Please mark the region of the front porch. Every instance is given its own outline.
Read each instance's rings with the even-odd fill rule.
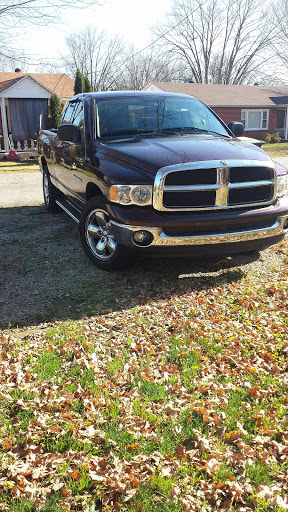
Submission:
[[[18,154],[25,155],[25,157],[35,156],[37,152],[37,135],[42,126],[42,122],[47,120],[42,118],[48,116],[48,106],[44,105],[43,111],[43,99],[23,100],[11,100],[12,109],[8,98],[1,97],[0,134],[0,154],[8,154],[11,150]],[[23,110],[23,103],[27,107]],[[44,103],[49,103],[45,99]]]

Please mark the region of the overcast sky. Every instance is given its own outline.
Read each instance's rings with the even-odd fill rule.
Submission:
[[[123,37],[128,44],[133,43],[137,49],[141,49],[148,45],[151,41],[150,27],[161,21],[170,8],[171,0],[145,0],[141,2],[134,0],[109,0],[105,5],[87,9],[70,9],[66,11],[65,18],[65,23],[57,25],[38,28],[34,27],[27,29],[23,34],[22,45],[27,54],[36,59],[49,59],[57,64],[61,64],[61,56],[65,51],[65,35],[72,32],[79,32],[88,25],[104,30],[111,35],[119,35]],[[36,66],[29,66],[29,71],[37,71]]]

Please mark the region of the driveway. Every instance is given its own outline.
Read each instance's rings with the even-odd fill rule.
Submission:
[[[0,208],[20,206],[31,206],[38,205],[43,203],[42,182],[42,177],[41,173],[12,173],[0,174]]]

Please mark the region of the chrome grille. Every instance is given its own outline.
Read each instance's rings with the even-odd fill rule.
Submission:
[[[276,191],[276,173],[272,162],[244,161],[237,161],[213,161],[188,163],[165,167],[159,170],[155,179],[153,204],[155,209],[163,211],[188,210],[208,210],[270,204],[275,199]]]

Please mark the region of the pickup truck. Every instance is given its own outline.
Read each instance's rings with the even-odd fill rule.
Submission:
[[[288,170],[273,162],[265,152],[249,143],[242,142],[236,137],[243,135],[242,123],[232,122],[227,127],[209,107],[194,97],[180,94],[125,91],[80,94],[72,98],[68,103],[57,131],[42,130],[38,140],[39,161],[43,177],[43,193],[47,211],[53,212],[61,208],[79,224],[81,242],[88,257],[102,270],[115,270],[128,264],[135,254],[152,254],[156,252],[161,255],[230,253],[262,249],[278,242],[283,238],[288,227]]]

